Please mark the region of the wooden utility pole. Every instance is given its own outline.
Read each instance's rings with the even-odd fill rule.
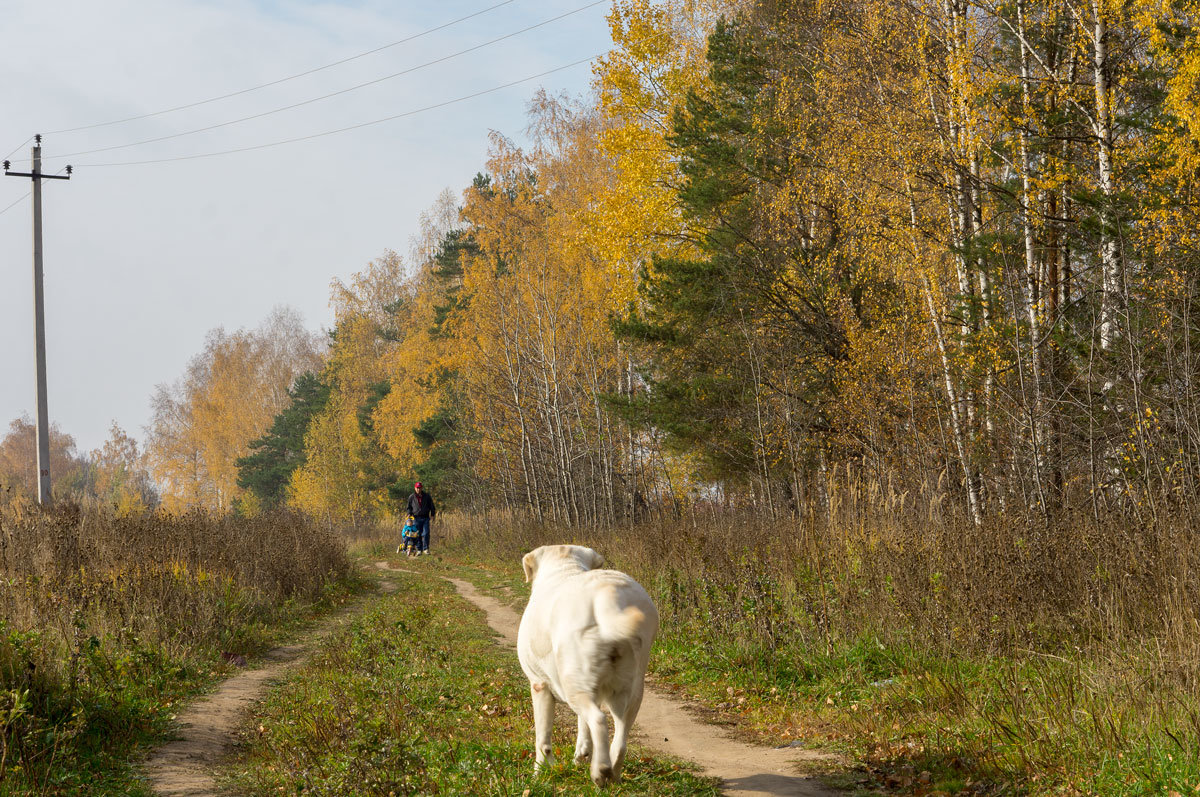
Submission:
[[[9,160],[4,161],[5,176],[28,177],[32,180],[33,216],[33,259],[37,406],[37,449],[38,499],[40,504],[48,505],[51,500],[50,449],[47,401],[46,353],[45,332],[43,270],[41,180],[46,179],[70,179],[72,168],[67,166],[65,176],[41,174],[41,135],[37,134],[32,149],[32,170],[28,173],[11,172]]]

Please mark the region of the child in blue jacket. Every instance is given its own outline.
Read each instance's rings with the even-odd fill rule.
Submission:
[[[416,527],[415,518],[410,514],[402,531],[403,547],[404,553],[408,556],[412,556],[416,555],[419,548],[419,533]]]

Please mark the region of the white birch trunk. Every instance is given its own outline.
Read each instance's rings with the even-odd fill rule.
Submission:
[[[943,332],[929,280],[924,279],[924,291],[928,309],[933,326],[941,361],[945,389],[947,396],[951,418],[952,434],[963,473],[967,493],[968,509],[973,523],[978,527],[982,522],[979,494],[964,430],[963,420],[959,409],[957,393],[954,383],[951,366]]]
[[[1032,214],[1036,202],[1031,179],[1032,164],[1027,128],[1031,123],[1032,104],[1030,94],[1031,82],[1025,20],[1025,1],[1017,0],[1017,18],[1020,52],[1020,75],[1022,91],[1022,105],[1025,118],[1021,124],[1019,139],[1021,176],[1022,180],[1021,213],[1025,255],[1025,275],[1026,311],[1029,328],[1030,362],[1030,378],[1033,396],[1029,425],[1030,442],[1032,451],[1034,476],[1037,495],[1042,496],[1043,445],[1044,437],[1042,426],[1044,422],[1042,389],[1041,332],[1040,262],[1037,256],[1035,232]]]
[[[1094,27],[1093,36],[1093,66],[1096,112],[1094,132],[1097,138],[1097,163],[1099,186],[1103,195],[1103,203],[1100,210],[1100,257],[1102,268],[1102,290],[1100,320],[1100,344],[1102,349],[1109,349],[1117,334],[1117,319],[1121,292],[1120,267],[1112,204],[1114,190],[1112,113],[1110,100],[1111,88],[1108,75],[1107,24],[1102,0],[1093,0]]]

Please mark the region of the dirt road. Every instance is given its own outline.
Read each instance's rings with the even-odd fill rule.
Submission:
[[[165,797],[215,797],[218,793],[213,771],[232,750],[237,726],[252,703],[263,697],[271,682],[280,679],[301,662],[317,642],[350,620],[358,607],[354,605],[325,620],[302,644],[283,646],[268,653],[265,665],[248,670],[225,681],[214,693],[192,705],[178,717],[180,738],[154,751],[144,767],[151,789]],[[646,746],[700,765],[704,775],[721,778],[725,792],[739,797],[772,796],[826,797],[837,794],[812,779],[795,773],[795,761],[819,759],[817,754],[800,749],[772,749],[745,744],[692,717],[681,702],[648,688],[634,729]],[[489,625],[499,634],[506,646],[515,647],[519,615],[496,599],[480,593],[470,582],[447,578],[463,597],[485,611]],[[416,572],[376,562],[378,569]],[[384,579],[380,584],[385,591],[394,591],[396,585]]]
[[[323,620],[301,643],[277,647],[267,654],[263,665],[242,672],[224,681],[215,692],[195,702],[177,717],[179,737],[154,751],[143,766],[152,791],[165,797],[216,797],[219,793],[213,771],[231,753],[237,728],[251,704],[263,697],[271,682],[286,676],[289,670],[299,665],[319,641],[349,621],[361,606],[359,601]],[[384,591],[394,591],[395,585],[384,582]]]

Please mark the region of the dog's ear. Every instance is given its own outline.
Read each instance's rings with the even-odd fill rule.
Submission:
[[[532,582],[538,566],[538,560],[537,549],[524,555],[522,561],[526,583]]]
[[[595,570],[601,568],[605,563],[604,557],[597,551],[589,549],[591,552],[591,569]]]

